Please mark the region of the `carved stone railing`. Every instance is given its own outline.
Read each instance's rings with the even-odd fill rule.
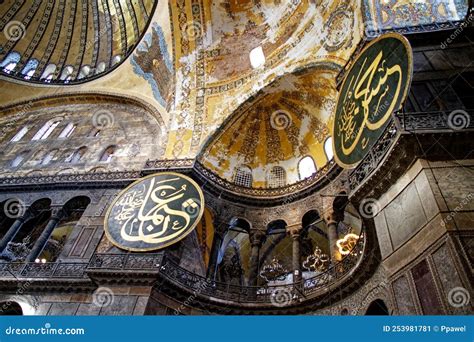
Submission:
[[[377,142],[369,152],[367,155],[360,163],[352,172],[349,176],[349,186],[351,191],[357,188],[360,184],[366,180],[369,175],[379,166],[382,160],[393,145],[399,135],[397,132],[397,128],[395,122],[392,122],[386,129],[382,136],[378,140]]]
[[[42,278],[56,279],[60,278],[75,279],[82,279],[87,278],[85,271],[87,267],[87,263],[63,263],[59,262],[41,263],[15,263],[0,262],[0,278],[26,279],[37,278]]]
[[[117,181],[130,181],[141,177],[141,171],[124,171],[122,172],[111,172],[89,173],[75,173],[56,175],[32,176],[8,177],[0,178],[0,186],[11,186],[31,184],[77,184],[78,182],[83,183],[112,182]]]
[[[396,116],[400,123],[402,130],[407,132],[418,131],[434,131],[447,130],[456,131],[470,129],[474,129],[474,110],[451,110],[449,111],[423,112],[415,113],[398,113]]]
[[[418,132],[427,133],[434,133],[459,132],[474,129],[474,110],[450,110],[446,111],[405,113],[400,112],[395,115],[393,120],[368,154],[352,172],[349,176],[349,187],[351,192],[358,188],[361,184],[368,180],[369,176],[381,165],[383,160],[401,134]]]
[[[147,161],[145,165],[145,170],[149,170],[149,169],[153,170],[180,169],[190,169],[193,167],[195,159],[178,159],[174,160],[147,160]]]
[[[148,254],[133,254],[129,253],[123,254],[99,254],[101,253],[93,255],[88,265],[88,271],[100,270],[103,271],[118,271],[116,270],[141,272],[146,271],[158,272],[162,263],[163,255],[162,253]]]
[[[296,283],[282,285],[248,286],[231,285],[231,284],[214,281],[186,270],[167,258],[163,259],[163,264],[160,270],[160,275],[172,283],[177,285],[193,294],[207,297],[210,299],[215,299],[228,301],[236,303],[254,303],[269,304],[276,303],[280,306],[289,306],[297,300],[305,300],[313,298],[325,293],[331,286],[336,286],[348,278],[348,275],[355,271],[362,259],[364,251],[365,241],[362,234],[360,239],[349,255],[339,262],[329,267],[328,270],[313,277]]]
[[[215,186],[233,193],[234,194],[246,196],[254,198],[276,198],[290,195],[310,187],[322,180],[327,178],[328,174],[332,171],[338,168],[333,159],[315,173],[312,176],[293,184],[278,188],[266,188],[268,189],[251,188],[238,185],[223,179],[211,171],[207,169],[200,163],[196,161],[194,168],[198,175]]]
[[[441,23],[434,23],[415,26],[402,27],[398,28],[382,29],[378,31],[374,30],[367,30],[368,36],[375,38],[381,34],[391,32],[395,32],[400,33],[405,35],[408,34],[425,33],[439,31],[448,30],[458,28],[462,26],[465,21],[448,21]]]

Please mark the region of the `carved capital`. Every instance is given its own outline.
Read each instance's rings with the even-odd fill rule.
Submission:
[[[24,213],[19,217],[17,219],[23,222],[27,221],[33,218],[38,215],[38,212],[31,207],[27,207]]]
[[[250,231],[249,236],[250,242],[252,246],[261,246],[265,240],[266,239],[266,235],[265,231],[253,229],[251,230]]]
[[[302,230],[302,225],[303,224],[300,223],[296,224],[290,225],[286,227],[286,230],[290,236],[294,239],[298,239]]]
[[[333,224],[337,225],[339,221],[340,222],[343,221],[344,215],[344,213],[342,212],[337,211],[333,209],[329,209],[324,213],[323,218],[326,224],[328,225]]]
[[[60,220],[64,217],[66,216],[66,212],[64,208],[61,206],[51,206],[51,219],[56,220]]]

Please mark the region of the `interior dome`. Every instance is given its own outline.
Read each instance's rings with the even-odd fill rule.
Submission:
[[[238,108],[217,134],[204,148],[199,161],[208,170],[225,180],[240,186],[263,189],[284,187],[314,176],[332,160],[332,141],[329,127],[337,93],[335,87],[334,72],[309,70],[295,74],[287,74],[265,88]]]
[[[120,0],[116,1],[108,0],[103,1],[94,0],[80,3],[76,1],[0,1],[0,13],[4,14],[0,21],[0,29],[4,34],[0,35],[0,74],[29,82],[70,84],[83,82],[100,76],[121,64],[132,52],[144,33],[158,1],[154,0],[132,1]]]

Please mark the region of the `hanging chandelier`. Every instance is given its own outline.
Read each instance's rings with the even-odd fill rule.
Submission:
[[[282,281],[286,279],[288,272],[281,264],[278,259],[274,257],[270,263],[263,266],[263,267],[260,273],[260,276],[268,282],[269,281]]]
[[[303,263],[303,268],[309,271],[314,272],[318,271],[319,272],[323,272],[327,270],[329,263],[330,259],[328,255],[323,253],[321,249],[317,246],[316,247],[313,253],[314,254],[309,255]]]

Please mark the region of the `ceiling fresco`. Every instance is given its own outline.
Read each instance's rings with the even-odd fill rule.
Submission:
[[[287,2],[263,1],[214,1],[210,2],[182,1],[182,5],[171,8],[175,41],[176,90],[171,122],[170,143],[167,150],[167,157],[172,157],[198,154],[203,144],[220,126],[228,116],[250,97],[280,76],[308,65],[317,65],[324,70],[338,70],[345,65],[361,38],[361,11],[359,7],[344,1],[292,1],[290,6]],[[249,57],[252,50],[259,47],[263,50],[264,62],[260,67],[253,67]]]
[[[155,8],[156,0],[109,0],[77,1],[55,0],[33,1],[9,0],[0,2],[0,29],[4,34],[0,34],[0,73],[17,79],[45,83],[76,83],[102,75],[127,58],[141,38],[148,25],[149,19]]]
[[[347,64],[367,33],[365,29],[371,25],[407,26],[436,21],[463,19],[467,1],[459,0],[428,1],[322,0],[192,0],[154,1],[150,0],[38,1],[5,0],[0,5],[0,25],[2,29],[16,21],[24,25],[26,30],[19,38],[0,36],[0,61],[14,50],[21,55],[11,74],[0,74],[1,107],[38,99],[79,93],[112,95],[139,100],[155,108],[165,126],[168,140],[156,153],[155,159],[186,159],[199,157],[207,169],[230,181],[234,166],[240,163],[250,164],[257,171],[253,186],[265,187],[264,173],[272,166],[285,166],[290,184],[298,181],[296,161],[304,155],[311,156],[319,169],[327,163],[321,143],[330,135],[330,105],[337,97],[334,86],[334,78]],[[39,66],[32,72],[30,81],[41,79],[40,71],[51,63],[59,66],[52,74],[50,83],[37,84],[18,81],[25,68],[32,59],[38,60]],[[292,123],[283,130],[271,130],[269,123],[273,113],[282,110]],[[90,65],[89,73],[80,77],[81,69]],[[71,74],[62,74],[69,64],[72,68]],[[101,73],[100,62],[106,63],[105,71]],[[282,80],[294,88],[278,85]],[[121,56],[120,63],[114,64],[115,56]],[[69,84],[60,87],[55,81]],[[18,112],[28,113],[21,107]]]
[[[265,88],[251,100],[245,103],[235,112],[233,116],[224,126],[219,134],[205,148],[199,160],[202,165],[221,177],[232,182],[235,170],[241,165],[245,165],[253,171],[253,187],[266,188],[267,175],[274,166],[282,166],[286,171],[287,183],[293,183],[301,181],[298,170],[298,164],[303,157],[310,156],[316,164],[318,169],[324,167],[329,161],[324,149],[324,143],[330,135],[329,131],[331,116],[335,104],[334,99],[337,95],[334,79],[334,73],[317,70],[312,70],[299,75],[292,74],[284,76]]]

